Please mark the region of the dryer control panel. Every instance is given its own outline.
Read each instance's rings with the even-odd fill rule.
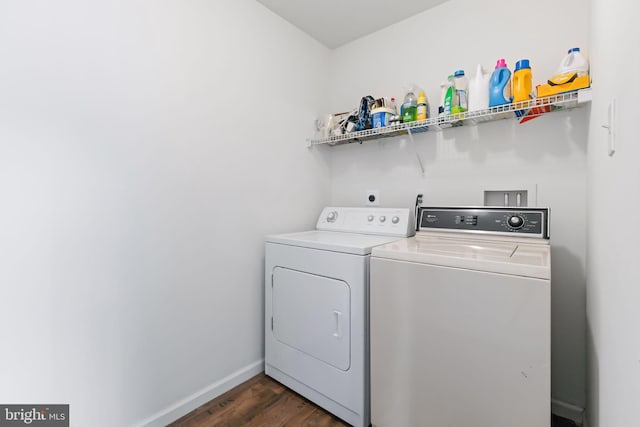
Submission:
[[[487,234],[510,235],[516,234],[522,237],[533,237],[549,239],[549,208],[512,208],[506,207],[502,208],[484,207],[420,207],[419,214],[418,231],[441,231],[464,232]]]
[[[325,207],[319,216],[316,229],[326,231],[336,231],[387,236],[409,237],[415,235],[413,210],[405,208],[373,208]]]

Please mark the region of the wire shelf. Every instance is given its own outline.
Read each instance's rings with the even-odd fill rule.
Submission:
[[[307,139],[308,146],[327,144],[332,146],[402,135],[412,134],[434,130],[439,131],[452,127],[511,118],[516,118],[523,123],[546,113],[560,109],[574,108],[591,100],[591,89],[587,88],[576,91],[568,92],[541,98],[507,104],[477,111],[452,114],[444,116],[430,118],[423,120],[354,132],[318,139]]]

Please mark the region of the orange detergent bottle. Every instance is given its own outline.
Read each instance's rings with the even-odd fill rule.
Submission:
[[[516,63],[516,65],[513,77],[513,103],[517,102],[526,101],[532,98],[533,87],[532,86],[532,74],[530,65],[528,59],[522,59]]]

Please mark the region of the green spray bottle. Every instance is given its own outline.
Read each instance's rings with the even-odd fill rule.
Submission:
[[[443,116],[451,114],[456,102],[454,79],[454,75],[449,75],[446,82],[441,83],[441,104],[439,107],[438,115]]]

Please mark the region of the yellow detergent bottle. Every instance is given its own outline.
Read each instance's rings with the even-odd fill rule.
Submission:
[[[532,74],[530,64],[528,59],[524,59],[517,62],[516,65],[513,77],[513,103],[517,102],[526,101],[532,98]]]
[[[417,101],[417,120],[425,120],[429,117],[429,113],[428,109],[429,109],[426,96],[424,92],[422,91],[418,94]]]

